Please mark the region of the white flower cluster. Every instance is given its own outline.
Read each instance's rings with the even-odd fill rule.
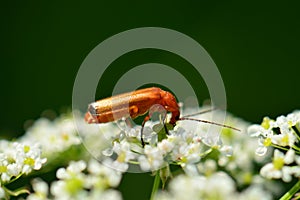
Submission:
[[[205,135],[209,127],[215,125],[206,124],[193,121],[179,121],[173,130],[169,130],[164,139],[159,140],[160,135],[164,130],[162,124],[148,123],[144,130],[144,138],[147,143],[143,149],[139,139],[141,130],[140,126],[124,129],[118,138],[115,139],[111,147],[102,152],[104,155],[113,157],[110,159],[105,159],[103,163],[120,171],[125,171],[129,169],[131,164],[139,164],[141,171],[154,171],[172,164],[179,165],[190,175],[204,174],[208,175],[222,168],[226,170],[229,174],[233,176],[240,186],[248,185],[257,180],[257,174],[253,173],[255,166],[259,165],[262,161],[258,155],[257,157],[253,150],[257,144],[256,139],[250,137],[246,134],[248,123],[227,113],[225,124],[241,129],[241,132],[226,128],[222,128],[221,137],[223,141],[214,146],[209,146],[204,141]],[[225,113],[221,111],[214,111],[193,117],[196,118],[211,121],[212,115],[217,116],[221,116]],[[217,157],[200,160],[213,150],[219,152]],[[189,113],[199,112],[196,109],[190,109]],[[160,128],[160,132],[156,130]]]
[[[250,185],[262,182],[263,180],[255,170],[256,167],[263,165],[263,159],[255,154],[254,150],[257,146],[257,139],[249,137],[246,133],[249,123],[248,123],[241,119],[233,116],[229,113],[227,113],[225,123],[241,130],[240,132],[230,129],[222,129],[221,136],[223,145],[218,149],[214,149],[214,152],[206,157],[199,163],[194,166],[196,167],[190,167],[185,171],[190,175],[195,175],[200,174],[208,176],[220,170],[226,171],[236,182],[239,187],[246,187]],[[211,113],[208,113],[200,118],[209,119],[211,114]],[[214,111],[218,115],[222,111]]]
[[[120,171],[127,171],[131,164],[139,164],[141,171],[154,171],[165,167],[171,163],[174,164],[179,165],[184,168],[188,168],[189,166],[200,162],[201,158],[208,154],[212,148],[204,142],[204,136],[207,131],[207,127],[211,125],[196,122],[186,121],[179,121],[172,131],[170,128],[166,133],[164,125],[156,121],[148,122],[144,128],[143,135],[146,145],[143,147],[140,140],[141,126],[137,126],[130,128],[125,128],[118,137],[112,140],[112,145],[103,152],[106,156],[110,156],[113,158],[108,158],[104,160],[104,163]],[[214,148],[221,148],[221,146],[215,146]],[[214,139],[219,140],[219,135]],[[229,151],[225,147],[223,151]]]
[[[299,178],[300,176],[300,156],[297,154],[300,154],[300,111],[295,111],[285,116],[280,116],[273,120],[267,117],[264,118],[261,125],[253,125],[248,128],[248,133],[253,137],[258,137],[259,146],[255,152],[259,155],[265,155],[268,149],[272,147],[276,149],[273,154],[272,162],[267,164],[262,168],[260,172],[262,176],[271,179],[281,179],[286,182],[290,182],[293,176]]]
[[[119,133],[120,131],[114,123],[110,123],[98,125],[96,124],[87,124],[81,114],[75,111],[74,113],[63,114],[54,120],[53,121],[46,118],[41,118],[35,121],[35,122],[18,141],[29,144],[38,143],[42,147],[43,156],[47,157],[50,161],[54,160],[58,161],[61,157],[65,160],[64,154],[73,147],[75,148],[77,152],[70,152],[68,158],[67,162],[73,159],[83,159],[87,160],[91,155],[89,153],[100,159],[102,155],[101,153],[108,145],[112,143],[111,138]],[[90,152],[86,152],[82,145],[85,145]],[[76,118],[72,115],[76,113]]]
[[[82,117],[76,119],[70,114],[64,114],[53,121],[43,118],[36,121],[33,126],[28,129],[26,133],[20,140],[21,142],[32,143],[38,142],[41,146],[44,154],[50,161],[53,156],[61,155],[61,152],[65,151],[72,146],[83,143],[91,154],[98,159],[102,160],[104,164],[123,172],[127,171],[132,164],[139,165],[141,171],[154,171],[166,166],[171,163],[180,165],[187,170],[192,165],[199,163],[201,158],[211,151],[211,147],[204,142],[208,128],[213,125],[190,121],[179,121],[173,130],[169,130],[167,135],[165,131],[164,126],[156,121],[147,122],[143,132],[145,142],[147,143],[143,149],[140,139],[141,135],[141,126],[128,127],[128,126],[121,127],[122,130],[113,123],[99,124],[86,124]],[[233,149],[229,146],[223,146],[219,144],[213,148],[217,148],[226,155],[231,154]],[[209,120],[211,120],[212,113],[207,114],[194,117]],[[190,113],[194,113],[200,111],[197,109],[190,109]],[[219,135],[217,134],[213,140],[219,141]],[[239,132],[232,131],[234,134]],[[220,112],[220,115],[224,114]],[[233,123],[233,126],[237,125]]]
[[[5,140],[1,140],[0,143],[0,198],[7,198],[7,196],[15,193],[7,189],[5,186],[10,183],[18,179],[23,175],[28,174],[34,170],[40,170],[44,163],[46,163],[47,159],[41,157],[41,147],[37,144],[31,145],[25,144],[27,143],[12,142]],[[28,192],[25,190],[19,190],[19,193],[23,193]]]
[[[86,123],[82,117],[75,120],[71,112],[66,114],[64,114],[52,121],[45,118],[38,119],[26,132],[22,137],[16,139],[16,142],[12,142],[5,140],[0,140],[0,198],[4,198],[8,196],[18,196],[20,192],[11,191],[5,187],[5,185],[20,178],[22,174],[27,174],[34,170],[39,170],[43,166],[43,169],[50,170],[57,165],[65,164],[74,159],[81,159],[88,160],[92,156],[86,152],[82,145],[82,139],[89,141],[88,145],[93,145],[97,152],[101,152],[107,146],[107,140],[103,137],[109,134],[101,134],[107,132],[117,134],[119,130],[111,123],[101,126],[101,132],[97,125],[90,125]],[[28,192],[25,188],[22,192],[23,194]],[[78,132],[82,134],[80,138]],[[42,165],[47,161],[47,165]]]
[[[17,142],[0,141],[0,172],[1,178],[0,199],[6,195],[5,183],[31,171],[40,169],[47,160],[41,157],[47,157],[50,166],[57,166],[57,156],[61,155],[65,162],[73,160],[82,160],[77,162],[71,162],[68,167],[57,170],[57,176],[58,180],[50,184],[36,178],[32,183],[34,193],[30,194],[27,199],[80,199],[84,198],[93,199],[122,199],[120,193],[110,188],[117,187],[121,179],[121,172],[129,171],[138,172],[155,171],[161,169],[169,169],[168,164],[180,165],[186,174],[179,177],[170,182],[169,192],[161,192],[156,199],[194,199],[193,195],[199,199],[256,199],[264,191],[261,183],[254,170],[255,166],[259,166],[262,159],[255,154],[253,148],[258,145],[255,138],[250,138],[245,134],[248,124],[242,120],[227,114],[225,124],[240,129],[241,132],[195,121],[179,121],[173,130],[167,123],[167,131],[162,123],[158,120],[148,121],[143,131],[143,137],[146,145],[142,146],[141,139],[141,126],[129,127],[124,120],[117,127],[115,123],[97,124],[87,124],[81,115],[76,119],[70,113],[61,116],[53,121],[43,118],[37,120]],[[272,146],[280,144],[276,131],[283,129],[288,136],[288,141],[281,139],[291,146],[282,146],[281,150],[286,150],[285,154],[276,150],[273,162],[266,165],[260,172],[267,177],[278,177],[288,181],[293,176],[299,176],[298,167],[300,160],[296,154],[300,151],[296,149],[298,140],[296,133],[299,128],[298,112],[292,116],[286,117],[287,128],[282,117],[277,121],[269,120],[267,129],[262,126],[253,126],[260,130],[273,132],[274,137],[271,141]],[[224,114],[221,110],[192,117],[213,122],[212,115],[222,118]],[[207,133],[210,128],[221,131],[221,142],[218,132],[209,139],[218,142],[211,145],[207,139]],[[183,115],[199,112],[198,109],[182,110]],[[102,161],[102,163],[110,168],[105,167],[94,160],[90,160],[91,155]],[[249,187],[241,193],[236,192],[236,188]],[[172,172],[167,172],[161,178],[168,178]],[[82,150],[82,144],[86,146],[89,154]],[[258,149],[266,148],[261,142]],[[217,173],[221,169],[229,174]],[[269,193],[262,195],[269,200]],[[256,133],[254,135],[261,137],[265,135]],[[291,131],[295,137],[290,136]],[[76,149],[66,154],[69,150]],[[274,127],[279,129],[273,130]]]
[[[40,146],[36,144],[34,145],[28,145],[24,143],[10,142],[5,140],[1,140],[0,143],[0,181],[1,185],[8,183],[14,179],[16,179],[22,175],[30,173],[33,170],[39,170],[46,161],[46,158],[41,158],[41,150]]]
[[[26,132],[22,138],[18,139],[22,142],[31,143],[38,143],[42,146],[43,154],[47,157],[54,155],[57,153],[64,151],[70,147],[70,146],[80,144],[81,142],[76,129],[73,118],[72,118],[71,114],[66,114],[68,115],[63,115],[52,121],[46,118],[41,118],[35,121],[35,122]]]
[[[223,172],[219,172],[207,177],[201,176],[194,176],[180,175],[174,178],[170,183],[167,191],[162,191],[156,195],[155,200],[183,200],[196,199],[219,200],[234,200],[243,199],[260,200],[262,199],[267,200],[272,199],[272,196],[260,186],[253,185],[242,192],[237,192],[234,180],[230,176]]]
[[[116,187],[119,185],[121,178],[121,174],[116,171],[106,167],[100,164],[95,160],[90,160],[88,164],[84,161],[80,161],[72,161],[67,168],[62,168],[58,169],[56,175],[59,180],[52,183],[50,187],[45,182],[40,179],[35,179],[33,182],[33,187],[34,193],[28,195],[27,200],[40,200],[53,199],[57,200],[78,199],[92,199],[121,200],[122,198],[121,194],[117,191],[110,188]]]

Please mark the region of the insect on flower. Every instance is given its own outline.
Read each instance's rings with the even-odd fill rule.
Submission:
[[[189,115],[184,117],[180,117],[180,113],[178,104],[175,97],[169,92],[161,89],[157,87],[153,87],[149,88],[141,89],[135,91],[117,95],[97,101],[88,105],[88,111],[85,116],[86,123],[105,123],[114,121],[122,119],[124,117],[130,117],[134,119],[139,116],[146,114],[153,105],[158,104],[162,105],[167,112],[171,112],[172,115],[169,123],[175,126],[177,121],[182,120],[191,120],[200,122],[213,124],[215,125],[233,129],[239,131],[239,129],[226,125],[199,119],[190,118],[187,116],[192,116],[200,113]],[[144,119],[142,125],[141,138],[142,144],[144,147],[143,134],[142,136],[144,124],[150,119],[149,113]]]

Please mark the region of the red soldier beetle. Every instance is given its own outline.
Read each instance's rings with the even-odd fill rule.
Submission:
[[[167,112],[171,112],[172,115],[169,123],[175,126],[176,122],[180,120],[189,120],[212,124],[240,131],[239,129],[226,125],[199,119],[189,118],[191,116],[203,113],[207,111],[185,116],[180,118],[180,113],[178,104],[175,97],[169,92],[161,89],[157,87],[153,87],[149,88],[141,89],[135,91],[122,94],[99,100],[93,103],[89,104],[88,111],[85,116],[86,123],[104,123],[111,122],[122,119],[124,117],[130,116],[133,119],[146,114],[153,105],[158,104],[162,105]],[[142,145],[144,146],[143,135],[143,128],[146,122],[151,118],[148,114],[142,123],[141,138]]]

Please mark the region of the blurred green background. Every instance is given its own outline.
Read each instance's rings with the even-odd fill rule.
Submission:
[[[260,122],[263,116],[268,115],[272,117],[288,113],[300,107],[299,77],[300,67],[299,53],[300,39],[300,13],[297,1],[204,1],[143,1],[78,2],[72,1],[50,2],[28,1],[0,2],[0,19],[1,25],[0,38],[1,64],[0,71],[1,105],[0,136],[13,137],[23,134],[25,120],[39,118],[42,112],[47,109],[52,109],[59,112],[63,109],[70,107],[72,98],[72,89],[76,74],[83,60],[94,47],[107,38],[120,32],[133,28],[150,26],[170,28],[186,34],[200,43],[211,56],[220,70],[227,91],[228,110],[250,122]],[[98,96],[109,96],[115,79],[123,73],[124,66],[130,66],[155,61],[175,67],[184,67],[185,63],[175,56],[159,51],[145,51],[123,56],[113,63],[103,80],[108,90]],[[152,179],[145,175],[126,175],[121,189],[134,193],[138,191],[137,199],[143,199],[147,197],[147,184],[151,185]],[[208,98],[206,89],[198,98]],[[199,89],[206,88],[200,80]]]

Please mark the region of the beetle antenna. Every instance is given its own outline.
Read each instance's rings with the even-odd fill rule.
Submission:
[[[211,124],[223,127],[232,129],[237,131],[241,131],[241,130],[234,127],[218,123],[205,120],[198,119],[185,117],[181,117],[183,118],[179,118],[179,120],[188,120],[200,122],[205,123]]]
[[[213,111],[219,109],[216,107],[209,109],[195,113],[183,116],[183,118],[189,117],[197,115],[199,115]]]

